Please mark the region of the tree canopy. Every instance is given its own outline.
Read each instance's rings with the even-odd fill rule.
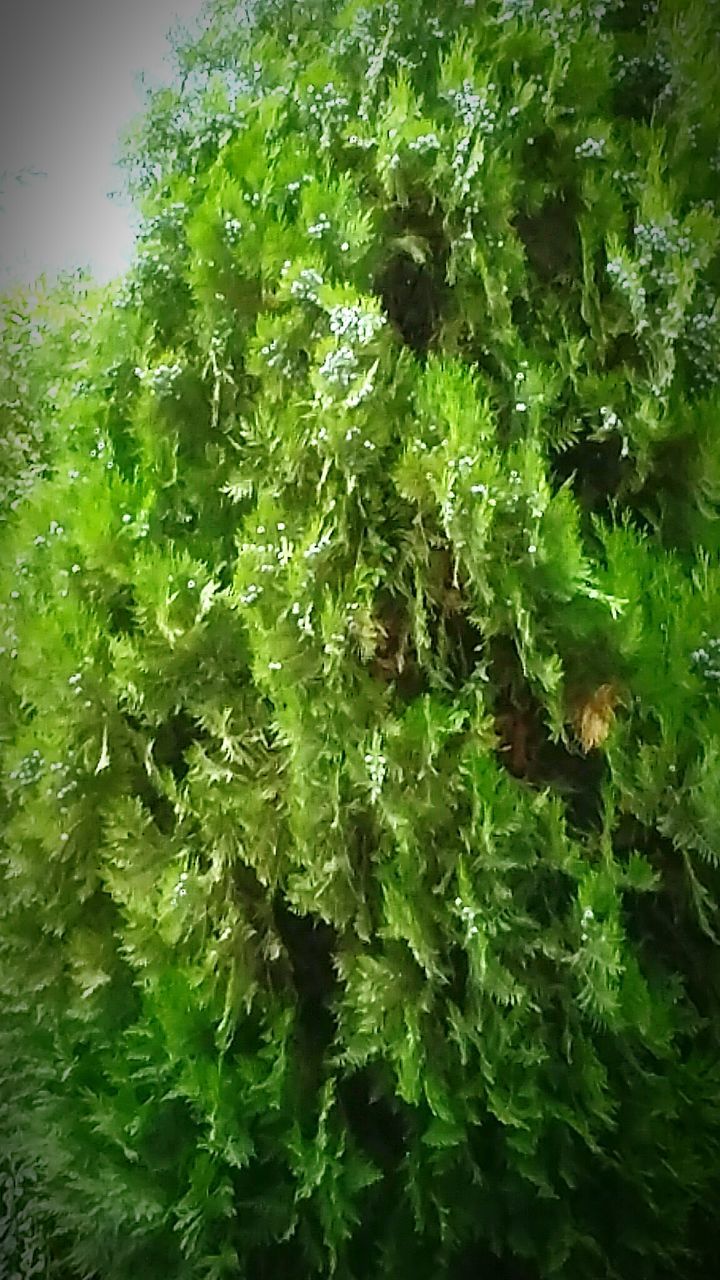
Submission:
[[[719,755],[720,500],[717,137],[719,7],[705,3],[542,0],[261,0],[251,8],[214,0],[197,32],[177,37],[179,87],[154,93],[127,143],[126,177],[144,217],[132,270],[109,288],[64,282],[34,320],[20,300],[6,302],[0,373],[2,523],[0,567],[0,1129],[9,1220],[0,1235],[11,1272],[90,1280],[335,1277],[653,1280],[706,1275],[718,1248],[715,1204],[720,1187]]]

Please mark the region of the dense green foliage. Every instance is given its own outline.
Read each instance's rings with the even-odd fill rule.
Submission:
[[[88,355],[92,348],[92,319],[102,294],[82,273],[63,278],[50,289],[42,280],[33,291],[17,290],[3,298],[0,314],[0,527],[6,523],[27,493],[48,471],[60,429],[55,430],[57,396],[61,380],[75,377],[75,394],[84,394],[84,383],[79,375],[87,368]]]
[[[720,1180],[720,818],[715,770],[720,760],[719,220],[715,202],[718,5],[672,0],[656,5],[531,0],[260,3],[249,30],[231,3],[214,2],[203,35],[178,46],[183,87],[156,94],[129,144],[128,177],[145,215],[135,263],[127,278],[91,300],[58,295],[62,316],[36,351],[22,310],[3,333],[2,411],[19,441],[3,463],[0,911],[0,1098],[6,1201],[37,1247],[6,1230],[6,1256],[18,1273],[133,1280],[514,1276],[637,1280],[709,1274]]]

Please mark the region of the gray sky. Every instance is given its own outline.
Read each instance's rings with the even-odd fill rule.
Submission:
[[[8,170],[0,215],[0,288],[12,281],[29,283],[40,273],[88,265],[98,279],[105,281],[124,270],[132,252],[133,234],[128,208],[108,199],[107,193],[119,185],[120,175],[115,165],[118,135],[142,104],[137,75],[146,71],[149,84],[170,80],[167,34],[177,18],[188,23],[201,11],[201,0],[4,0],[0,10],[0,172]],[[48,175],[29,179],[23,186],[12,179],[14,172],[30,167]]]

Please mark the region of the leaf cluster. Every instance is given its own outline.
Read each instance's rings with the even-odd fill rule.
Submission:
[[[37,350],[23,312],[8,314],[1,406],[19,442],[2,475],[10,498],[1,534],[0,1042],[2,1131],[15,1166],[36,1170],[49,1251],[74,1278],[429,1277],[478,1274],[656,1280],[701,1269],[716,1247],[720,1122],[717,799],[720,563],[718,559],[718,224],[705,105],[718,97],[714,8],[663,0],[638,30],[632,5],[497,0],[472,4],[261,2],[250,16],[224,0],[207,8],[202,34],[178,40],[182,87],[152,96],[127,161],[145,222],[129,275],[86,301],[53,294],[54,319]]]

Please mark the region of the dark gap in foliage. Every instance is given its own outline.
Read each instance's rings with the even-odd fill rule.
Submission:
[[[682,1272],[679,1278],[677,1267],[660,1268],[653,1272],[652,1280],[707,1280],[717,1273],[717,1266],[720,1255],[720,1229],[715,1202],[698,1204],[689,1212],[689,1225],[685,1233],[685,1238],[692,1242],[692,1256],[684,1256],[682,1264]]]
[[[602,822],[601,791],[609,769],[605,756],[598,750],[576,753],[568,751],[562,742],[555,743],[548,738],[542,741],[537,755],[535,780],[537,785],[544,786],[549,784],[563,795],[568,822],[573,828],[584,832],[600,829]]]
[[[418,1135],[415,1111],[395,1096],[394,1077],[385,1064],[371,1064],[338,1084],[338,1099],[348,1127],[356,1143],[382,1174],[380,1179],[363,1190],[359,1211],[359,1220],[348,1243],[346,1258],[347,1275],[359,1277],[368,1273],[379,1276],[390,1274],[384,1264],[383,1238],[395,1231],[395,1224],[388,1221],[388,1204],[395,1200],[399,1184],[404,1180],[408,1153]],[[385,1229],[379,1237],[377,1223],[382,1221]],[[418,1277],[424,1273],[413,1266],[413,1273]]]
[[[447,668],[452,687],[458,687],[465,683],[477,666],[479,652],[484,646],[483,632],[467,615],[468,599],[466,578],[459,568],[455,577],[453,557],[450,549],[441,542],[432,552],[430,593],[435,605],[434,614],[429,618],[428,627],[433,651],[442,666]]]
[[[76,1266],[70,1261],[73,1250],[77,1242],[73,1232],[67,1228],[66,1224],[60,1222],[57,1213],[52,1213],[52,1225],[48,1227],[48,1232],[44,1242],[48,1252],[50,1268],[49,1273],[53,1280],[78,1280],[78,1271]]]
[[[650,125],[659,99],[668,82],[668,75],[658,55],[660,51],[655,44],[648,44],[647,27],[654,10],[645,0],[621,0],[612,6],[602,19],[602,26],[608,31],[622,38],[616,42],[616,65],[611,102],[613,115]]]
[[[354,838],[353,865],[356,871],[372,933],[375,934],[380,926],[382,918],[382,891],[377,880],[373,856],[376,852],[378,843],[377,821],[372,813],[365,810],[352,813],[352,833]]]
[[[447,955],[447,974],[448,980],[446,989],[448,1009],[453,1006],[459,1009],[464,1008],[469,972],[469,966],[467,950],[464,946],[454,945],[449,948]]]
[[[156,1170],[179,1172],[178,1166],[184,1156],[192,1153],[193,1149],[189,1140],[194,1133],[199,1137],[190,1105],[186,1099],[176,1098],[157,1104],[148,1112],[149,1116],[139,1144],[139,1154],[143,1157],[146,1167]]]
[[[532,307],[529,299],[521,294],[515,294],[511,300],[510,306],[512,323],[519,333],[525,334],[530,332],[533,315]]]
[[[613,848],[618,855],[628,854],[634,850],[645,849],[651,834],[649,829],[637,818],[632,814],[627,813],[620,816],[616,822],[613,838]],[[663,839],[657,832],[659,840]]]
[[[92,1280],[104,1280],[107,1276],[121,1274],[135,1275],[139,1277],[163,1276],[163,1280],[181,1280],[183,1268],[178,1252],[176,1236],[165,1226],[156,1231],[146,1233],[139,1242],[134,1235],[113,1236],[107,1235],[102,1241],[101,1270],[92,1273]],[[87,1272],[83,1269],[74,1271],[73,1280],[78,1280],[79,1275],[88,1276]]]
[[[389,262],[374,287],[382,299],[383,307],[405,343],[418,355],[426,354],[435,329],[439,312],[437,290],[432,275],[426,265],[415,262],[406,254],[399,254]]]
[[[613,88],[612,109],[614,115],[645,124],[650,124],[661,95],[667,84],[667,74],[650,58],[642,58],[639,64],[629,69],[626,61],[625,66],[625,75],[621,81],[616,80]]]
[[[687,509],[697,503],[709,508],[713,505],[698,490],[693,473],[699,471],[697,443],[691,437],[679,435],[671,440],[662,441],[655,447],[649,477],[641,489],[634,494],[632,505],[635,518],[656,535],[665,549],[691,553],[693,544],[692,533],[687,524]]]
[[[135,983],[135,976],[127,960],[119,955],[119,966],[112,974],[110,983],[106,985],[105,994],[106,1002],[105,1006],[107,1022],[116,1030],[118,1025],[122,1023],[127,1027],[136,1022],[142,1014],[141,998]],[[115,929],[120,933],[122,926],[119,921]]]
[[[140,312],[152,325],[154,339],[158,349],[172,348],[181,345],[187,330],[189,317],[193,314],[193,296],[191,286],[174,271],[169,281],[164,275],[161,282],[153,273],[154,265],[151,257],[145,270],[142,261],[134,268],[140,282],[139,296]]]
[[[207,740],[207,736],[198,722],[184,710],[180,710],[153,730],[154,739],[153,756],[157,766],[169,768],[177,782],[183,781],[189,770],[189,766],[185,758],[186,752],[196,742]]]
[[[135,610],[136,602],[132,586],[126,584],[118,588],[108,602],[108,627],[110,634],[133,634],[138,628]]]
[[[492,638],[489,646],[492,677],[490,688],[495,691],[494,708],[495,725],[499,740],[496,752],[499,760],[513,776],[531,781],[535,770],[542,730],[541,708],[528,687],[515,645],[509,637],[497,636]]]
[[[128,711],[121,711],[122,719],[139,741],[135,743],[135,764],[131,772],[130,786],[133,794],[138,798],[151,815],[162,834],[169,834],[174,830],[176,823],[175,809],[171,801],[156,789],[142,763],[142,755],[150,740],[154,740],[152,751],[153,759],[158,766],[170,769],[176,781],[180,782],[187,774],[189,767],[184,755],[194,742],[208,740],[199,723],[182,710],[157,727],[150,725]]]
[[[302,380],[306,378],[311,365],[311,355],[305,347],[300,347],[295,352],[295,357],[298,367],[298,379]]]
[[[619,857],[636,852],[646,857],[660,878],[658,888],[649,892],[624,895],[626,926],[631,939],[642,951],[646,972],[659,972],[662,976],[681,973],[687,994],[701,1015],[712,1017],[720,999],[720,975],[716,945],[700,928],[682,855],[669,838],[653,827],[645,825],[633,815],[623,815],[613,836],[613,848]],[[691,855],[695,877],[704,882],[702,865]]]
[[[106,888],[97,888],[82,906],[87,920],[91,921],[90,930],[96,937],[112,941],[109,947],[112,954],[108,969],[110,981],[104,986],[104,1000],[96,1006],[95,1015],[99,1027],[104,1023],[113,1027],[115,1032],[120,1025],[128,1027],[138,1018],[141,1008],[141,999],[130,963],[118,949],[117,942],[122,933],[122,912]],[[99,1079],[100,1059],[96,1058],[89,1066],[93,1076]]]
[[[525,248],[529,265],[542,286],[563,281],[580,273],[580,240],[577,220],[578,206],[573,194],[566,191],[558,198],[550,200],[536,214],[521,213],[516,217],[515,228]]]
[[[393,249],[375,275],[372,287],[381,300],[384,310],[403,341],[421,359],[425,356],[438,331],[440,317],[448,292],[446,281],[448,248],[439,217],[431,213],[426,205],[416,199],[406,210],[398,207],[392,211],[389,233]],[[402,245],[403,237],[412,237],[424,243],[424,261],[419,260],[418,251]]]
[[[227,559],[220,562],[216,567],[214,576],[218,583],[220,591],[227,591],[232,585],[234,577],[234,570],[235,566],[233,561]]]
[[[242,1274],[253,1280],[298,1280],[298,1241],[294,1238],[288,1241],[270,1242],[255,1250],[251,1250],[241,1256],[247,1257],[247,1267]],[[243,1212],[253,1211],[253,1204],[242,1203]],[[263,1215],[263,1204],[256,1199],[256,1211]]]
[[[471,365],[476,373],[480,374],[488,393],[489,404],[497,423],[499,441],[506,444],[507,432],[507,401],[506,394],[502,389],[508,385],[509,375],[503,351],[500,347],[493,348],[486,345],[478,346],[476,340],[461,352],[467,363]]]
[[[603,16],[601,24],[604,30],[616,34],[625,33],[641,35],[645,32],[651,12],[648,0],[615,0],[608,7],[607,12]]]
[[[347,1123],[358,1145],[385,1175],[396,1170],[406,1153],[408,1137],[407,1123],[403,1115],[403,1104],[393,1097],[392,1084],[383,1081],[378,1067],[371,1065],[363,1068],[338,1083],[337,1095]]]
[[[66,1016],[66,1056],[72,1053],[72,1087],[80,1095],[86,1090],[101,1096],[107,1089],[107,1080],[100,1055],[97,1052],[97,1046],[88,1035],[72,1034],[75,1029],[79,1032],[81,1025],[76,1017],[72,1021]],[[117,1023],[113,1017],[114,1028],[117,1033]]]
[[[494,341],[492,328],[484,329],[481,333],[466,327],[460,331],[457,341],[456,357],[463,360],[479,374],[481,383],[489,393],[491,405],[497,413],[497,389],[504,386],[512,375],[504,341]],[[530,315],[530,305],[527,299],[520,295],[516,295],[511,301],[511,310],[516,302],[526,307],[528,316]],[[517,312],[513,311],[513,321],[519,329],[518,320],[520,313],[519,308]]]
[[[290,963],[292,981],[297,996],[299,1025],[309,1065],[320,1062],[335,1035],[336,1021],[332,1006],[337,992],[338,981],[333,959],[337,944],[337,932],[324,921],[308,915],[299,915],[291,909],[282,895],[277,895],[273,908],[274,921]]]
[[[513,776],[539,788],[550,786],[564,798],[568,821],[579,830],[586,831],[598,827],[601,821],[601,790],[607,769],[605,757],[597,751],[573,753],[561,742],[553,742],[548,733],[542,705],[528,687],[514,643],[503,637],[494,637],[490,644],[491,662],[494,673],[493,686],[497,691],[494,708],[495,724],[499,739],[496,757]]]
[[[476,1168],[483,1171],[483,1177],[487,1179],[490,1185],[504,1183],[507,1176],[507,1143],[506,1128],[488,1108],[482,1114],[481,1122],[470,1124],[467,1128],[467,1155]],[[477,1235],[458,1247],[457,1253],[458,1263],[464,1258],[469,1264],[477,1253],[484,1253],[488,1246],[486,1240],[478,1229]],[[498,1202],[498,1214],[507,1215],[508,1207],[501,1198]]]
[[[489,1249],[486,1244],[479,1242],[464,1247],[451,1263],[447,1273],[447,1280],[486,1280],[540,1280],[539,1272],[518,1259],[500,1257]]]
[[[463,612],[452,612],[445,618],[444,625],[448,648],[448,660],[452,679],[459,684],[464,683],[472,674],[478,663],[478,654],[484,646],[483,632]]]
[[[134,360],[124,358],[108,372],[107,397],[110,410],[108,417],[108,434],[112,442],[113,463],[118,474],[124,481],[131,483],[135,480],[141,461],[141,452],[133,431],[132,408],[136,393],[138,380]]]
[[[625,896],[625,924],[630,941],[641,950],[644,971],[663,980],[673,974],[682,974],[682,984],[687,996],[702,1017],[712,1018],[720,996],[720,976],[717,972],[717,957],[715,945],[701,933],[694,914],[686,901],[687,893],[678,885],[671,890],[665,888],[660,892]]]
[[[548,180],[551,176],[549,172],[550,166],[559,158],[559,146],[557,137],[553,128],[548,127],[543,131],[535,132],[531,139],[526,139],[524,143],[523,162],[523,172],[530,174],[534,177],[542,177]]]
[[[562,451],[556,453],[551,462],[551,472],[559,487],[574,475],[572,483],[573,491],[581,510],[606,515],[610,515],[610,500],[617,495],[625,479],[630,473],[630,462],[622,457],[622,440],[616,436],[605,440],[591,440],[585,437]]]
[[[370,665],[371,674],[377,680],[384,683],[393,682],[399,700],[409,702],[427,690],[427,680],[419,665],[410,634],[410,624],[402,601],[387,591],[380,591],[375,608],[375,621],[379,634],[375,654]]]
[[[198,517],[196,509],[188,509],[183,506],[181,495],[175,490],[170,492],[166,501],[166,509],[162,511],[159,504],[157,520],[159,537],[163,539],[178,541],[185,539],[197,529],[197,521]]]
[[[265,985],[271,992],[286,991],[288,985],[293,979],[287,954],[278,958],[276,946],[267,949],[266,943],[276,944],[278,931],[273,906],[268,899],[266,886],[261,883],[254,868],[238,858],[232,864],[232,895],[239,908],[240,914],[252,931],[260,947],[257,957],[256,973],[263,976]],[[238,1052],[252,1053],[258,1050],[262,1042],[262,1031],[260,1023],[255,1023],[255,1014],[246,1010],[233,1035],[233,1045]]]
[[[227,1043],[227,1048],[225,1056],[229,1059],[240,1057],[249,1060],[261,1054],[267,1042],[267,1024],[260,1009],[243,1010],[235,1013],[232,1032]],[[212,1056],[217,1058],[217,1047],[212,1052]]]
[[[483,648],[483,633],[467,616],[464,592],[466,584],[459,578],[455,587],[450,553],[445,546],[436,548],[431,572],[434,576],[430,588],[431,606],[428,627],[433,652],[445,674],[442,679],[443,686],[459,687],[471,676],[478,662],[477,654]],[[430,691],[431,679],[420,666],[411,634],[411,625],[405,602],[387,591],[380,591],[376,605],[375,620],[379,630],[379,638],[370,669],[373,677],[385,683],[393,682],[398,697],[404,704]]]
[[[142,802],[148,810],[161,833],[167,835],[171,834],[175,828],[176,822],[176,816],[174,806],[168,798],[157,793],[152,787],[148,787],[146,794],[140,797]]]
[[[611,339],[606,349],[603,360],[603,369],[606,373],[621,369],[628,374],[638,374],[644,371],[646,363],[637,341],[635,335],[629,332],[621,332]]]
[[[494,703],[495,724],[501,740],[499,748],[501,761],[514,773],[521,774],[528,763],[528,727],[525,721],[528,709],[528,696],[517,652],[512,641],[506,636],[493,636],[489,643],[490,665],[493,675],[490,688],[496,691]]]

